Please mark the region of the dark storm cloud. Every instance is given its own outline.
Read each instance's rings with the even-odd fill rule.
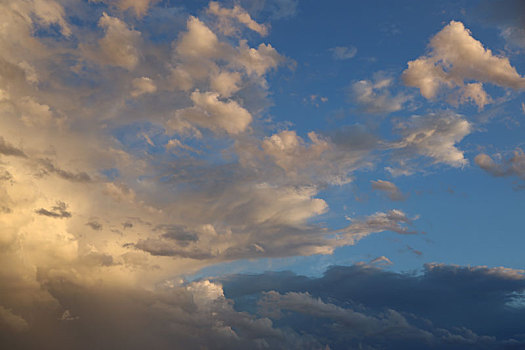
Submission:
[[[421,275],[393,273],[365,265],[358,265],[347,267],[337,266],[329,268],[321,278],[309,278],[288,272],[270,273],[259,275],[237,275],[222,279],[225,295],[234,300],[239,310],[257,310],[257,304],[264,314],[271,316],[280,327],[290,327],[296,331],[312,334],[320,339],[330,339],[329,344],[332,349],[343,349],[362,346],[411,349],[428,348],[476,349],[481,348],[496,349],[503,348],[516,349],[525,346],[525,307],[522,296],[525,291],[525,276],[522,272],[503,268],[467,267],[433,264],[427,264]],[[364,331],[351,336],[356,327],[361,327]]]

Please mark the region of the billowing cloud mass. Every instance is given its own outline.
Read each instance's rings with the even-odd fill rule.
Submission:
[[[482,43],[472,37],[471,32],[460,22],[452,21],[432,38],[429,44],[429,53],[415,60],[408,62],[408,67],[403,73],[403,78],[406,85],[419,88],[422,95],[429,100],[436,97],[443,91],[454,91],[447,98],[453,103],[472,101],[481,109],[492,100],[482,87],[482,83],[490,83],[498,86],[515,89],[525,89],[525,80],[510,63],[508,58],[502,56],[494,55],[491,50],[483,47]]]
[[[227,280],[182,280],[206,267],[244,259],[277,258],[330,254],[341,247],[354,245],[366,237],[388,231],[400,239],[419,238],[419,214],[400,202],[373,209],[354,200],[350,193],[361,182],[370,191],[370,179],[384,178],[379,173],[360,182],[355,178],[386,166],[406,174],[429,165],[449,165],[459,172],[468,162],[459,143],[474,130],[473,123],[455,111],[411,111],[378,127],[355,119],[319,130],[312,124],[297,125],[312,116],[273,108],[276,100],[294,100],[286,78],[274,72],[298,75],[294,68],[305,66],[284,55],[287,46],[270,35],[272,19],[293,17],[300,2],[293,0],[238,1],[191,5],[155,0],[76,1],[60,0],[0,0],[0,303],[0,344],[7,349],[334,349],[352,346],[372,349],[392,342],[423,347],[523,344],[518,331],[486,330],[466,322],[444,322],[440,315],[410,309],[405,298],[389,302],[380,283],[369,285],[385,302],[376,308],[370,300],[317,293],[316,288],[273,288],[254,291],[258,304],[244,310],[245,302],[225,292],[238,277]],[[462,88],[460,101],[473,100],[481,106],[492,101],[480,84],[486,82],[521,89],[522,79],[505,58],[493,55],[454,22],[431,42],[432,53],[419,59],[434,70],[443,70],[444,80],[413,80],[413,63],[404,76],[434,97],[439,85]],[[462,272],[468,279],[495,308],[486,315],[507,315],[491,297],[511,302],[522,289],[522,271],[428,266],[423,276],[396,275],[363,266],[353,267],[345,280],[348,284],[367,274],[405,292],[398,279],[415,288],[420,303],[428,302],[420,289],[422,284],[431,295],[436,288],[432,281],[438,271]],[[403,110],[409,97],[396,92],[395,79],[375,79],[356,82],[353,111],[382,114]],[[495,176],[522,175],[522,152],[507,162],[481,154],[474,161]],[[371,186],[397,201],[406,198],[394,183],[376,179]],[[445,49],[453,38],[464,52],[480,55],[471,67]],[[390,259],[378,252],[366,258],[375,266],[391,265]],[[333,50],[341,60],[356,53],[350,48]],[[304,329],[288,321],[292,313],[305,322]],[[332,341],[313,330],[316,323],[336,340]],[[495,284],[494,294],[485,293],[485,280]],[[352,290],[347,284],[339,290],[332,286],[334,293]],[[448,274],[442,281],[460,283]],[[457,297],[452,289],[446,289],[449,297]],[[517,325],[523,320],[512,313]]]

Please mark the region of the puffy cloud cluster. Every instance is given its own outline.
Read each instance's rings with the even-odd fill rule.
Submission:
[[[408,62],[408,67],[403,74],[403,78],[406,85],[419,88],[422,95],[428,99],[434,99],[443,89],[456,89],[458,93],[447,97],[453,103],[472,101],[481,109],[492,100],[483,88],[482,83],[489,83],[508,88],[521,89],[525,88],[525,78],[519,75],[506,57],[494,55],[491,50],[483,47],[482,43],[472,37],[471,32],[460,22],[452,21],[432,38],[429,44],[429,53],[413,61]]]
[[[150,8],[155,0],[133,0],[76,2],[44,0],[0,2],[0,198],[0,340],[9,348],[89,349],[96,348],[172,348],[174,343],[183,348],[324,348],[326,341],[281,327],[268,317],[233,309],[233,301],[224,296],[220,284],[204,281],[182,284],[172,281],[173,276],[191,273],[207,265],[237,259],[332,253],[337,247],[354,244],[367,235],[388,230],[401,234],[415,233],[412,216],[395,209],[352,219],[348,226],[335,230],[319,219],[329,211],[329,201],[321,196],[323,188],[348,184],[357,170],[373,168],[377,148],[395,149],[401,157],[421,155],[456,166],[466,163],[456,145],[470,130],[470,124],[459,116],[417,116],[397,124],[402,136],[400,142],[382,143],[362,126],[345,127],[332,133],[309,132],[306,136],[292,129],[279,129],[263,119],[268,95],[267,74],[287,61],[269,42],[253,44],[244,38],[247,29],[265,36],[270,27],[259,23],[238,5],[231,8],[212,2],[200,16],[173,17],[175,32],[153,39],[148,31],[160,15]],[[381,333],[390,326],[423,335],[396,313],[363,315],[327,301],[316,301],[305,293],[287,296],[288,291],[266,296],[267,308],[298,309],[293,302],[313,305],[311,316],[336,313],[335,320],[346,325],[366,320],[364,328]],[[370,85],[362,100],[370,105],[375,98],[383,107],[393,102],[394,109],[403,104],[382,89],[390,84],[383,82]],[[268,3],[275,8],[295,9],[296,1],[254,1],[252,5]],[[379,180],[374,186],[397,198],[395,187]]]

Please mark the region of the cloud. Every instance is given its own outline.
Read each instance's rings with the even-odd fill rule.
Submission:
[[[29,324],[25,319],[18,315],[14,314],[8,309],[0,305],[0,324],[1,324],[8,329],[15,332],[22,332],[29,329]]]
[[[221,278],[225,296],[234,300],[238,310],[253,310],[255,303],[261,315],[271,318],[280,325],[324,341],[332,348],[366,347],[371,348],[391,347],[400,348],[440,348],[463,349],[514,347],[523,346],[522,327],[525,321],[521,306],[509,306],[513,299],[525,290],[525,271],[500,268],[476,267],[436,264],[426,264],[422,273],[416,275],[390,272],[368,265],[332,266],[321,277],[309,278],[288,272],[270,272],[258,275],[237,275]],[[478,292],[473,297],[470,291],[474,289]],[[503,320],[503,324],[492,320]]]
[[[144,94],[151,94],[156,92],[157,88],[153,80],[147,77],[140,77],[142,78],[137,78],[133,79],[132,84],[133,89],[130,93],[132,97],[138,97]]]
[[[386,193],[391,200],[396,201],[404,200],[405,196],[394,183],[388,181],[382,180],[378,180],[374,181],[371,181],[372,189],[381,191]]]
[[[66,170],[60,168],[53,164],[50,159],[39,159],[38,164],[42,166],[44,171],[43,175],[48,173],[52,173],[57,175],[61,178],[67,180],[76,182],[85,183],[92,181],[91,177],[85,172],[73,172]]]
[[[244,25],[248,28],[256,32],[262,36],[266,36],[268,33],[268,27],[255,22],[245,10],[236,4],[232,9],[221,7],[219,3],[215,1],[210,1],[207,12],[219,17],[218,29],[224,34],[229,35],[235,34],[238,30],[232,22],[234,20]]]
[[[127,24],[118,18],[112,17],[104,12],[98,23],[99,27],[103,28],[105,32],[105,36],[99,40],[99,44],[101,52],[101,59],[109,64],[131,70],[137,66],[141,58],[141,54],[139,50],[139,46],[141,41],[141,33],[128,27]]]
[[[385,256],[380,256],[370,261],[370,265],[374,265],[374,264],[379,266],[383,265],[384,266],[392,265],[393,263],[392,261]]]
[[[168,122],[172,130],[179,132],[183,132],[193,124],[213,130],[217,132],[223,130],[230,134],[237,134],[246,130],[252,121],[252,115],[235,101],[231,100],[224,102],[219,99],[219,93],[207,92],[202,93],[196,89],[191,95],[194,106],[189,108],[178,110],[175,114],[173,119]]]
[[[240,0],[241,5],[251,13],[256,15],[269,17],[271,19],[277,20],[291,17],[296,15],[297,11],[298,4],[298,0]]]
[[[88,222],[87,221],[86,226],[88,226],[92,229],[98,231],[102,230],[103,226],[99,222],[95,220],[92,220]]]
[[[69,218],[72,216],[71,212],[67,211],[67,204],[59,201],[56,206],[53,206],[51,210],[48,210],[43,208],[36,210],[36,214],[55,218]]]
[[[124,11],[128,9],[133,8],[137,17],[141,17],[145,15],[150,7],[154,4],[160,0],[120,0],[117,5],[122,11]]]
[[[525,180],[525,154],[521,149],[517,148],[509,158],[497,163],[489,155],[482,153],[478,154],[474,159],[475,163],[481,168],[490,174],[497,177],[510,176],[517,176]]]
[[[401,140],[390,145],[393,149],[397,149],[401,152],[409,155],[413,154],[420,155],[432,158],[435,163],[444,163],[454,167],[461,167],[467,164],[467,159],[465,159],[463,152],[456,147],[456,143],[460,142],[463,138],[471,132],[472,126],[463,116],[450,113],[442,113],[438,114],[431,114],[423,116],[413,116],[406,120],[397,120],[395,126],[403,136]]]
[[[13,146],[6,142],[4,138],[0,136],[0,154],[7,156],[21,157],[23,158],[27,157],[24,152],[20,149]]]
[[[33,0],[33,10],[40,24],[47,26],[49,26],[53,24],[57,24],[60,28],[61,34],[67,37],[71,35],[72,32],[65,18],[65,12],[63,7],[58,3],[54,1],[50,0]]]
[[[400,93],[395,96],[392,96],[388,89],[392,84],[392,78],[377,77],[374,82],[367,80],[358,81],[352,84],[351,89],[351,95],[353,100],[357,105],[359,110],[371,114],[384,114],[394,112],[402,109],[404,103],[408,101],[410,98]]]
[[[356,48],[352,46],[348,47],[343,46],[340,46],[332,48],[330,50],[332,53],[332,57],[336,60],[345,60],[353,58],[357,53],[357,48]]]
[[[419,88],[422,95],[428,99],[434,99],[443,88],[452,89],[457,88],[457,97],[451,96],[452,102],[457,101],[461,102],[472,101],[481,109],[487,104],[491,102],[491,98],[486,94],[481,83],[489,83],[499,86],[517,90],[525,87],[525,78],[519,75],[506,57],[494,55],[490,49],[485,49],[481,43],[472,37],[470,31],[460,22],[452,21],[430,40],[428,54],[408,63],[408,67],[403,73],[403,79],[406,85]]]

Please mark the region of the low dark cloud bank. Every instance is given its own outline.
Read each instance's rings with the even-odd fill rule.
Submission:
[[[328,344],[331,349],[363,348],[438,349],[525,349],[525,304],[522,296],[525,291],[525,277],[522,272],[501,268],[467,267],[433,264],[426,264],[422,275],[393,273],[365,265],[330,267],[321,278],[309,278],[288,272],[270,272],[259,275],[234,275],[222,281],[226,297],[234,299],[236,309],[262,313],[274,318],[278,327],[289,327],[299,333],[307,333]],[[281,312],[274,312],[279,306]]]

